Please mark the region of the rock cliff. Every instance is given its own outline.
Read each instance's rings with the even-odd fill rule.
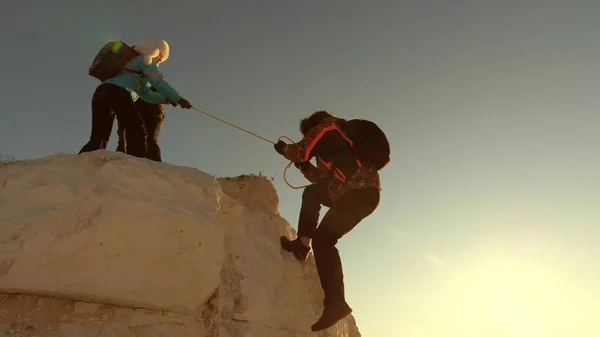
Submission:
[[[84,155],[59,154],[0,167],[0,336],[78,336],[148,337],[157,336],[239,337],[261,336],[284,337],[318,336],[360,337],[352,315],[326,331],[311,333],[310,327],[322,312],[322,295],[312,255],[307,263],[300,263],[279,249],[279,235],[294,236],[294,230],[278,213],[278,196],[272,183],[264,177],[250,175],[231,178],[217,178],[194,168],[154,162],[108,151],[98,151]]]

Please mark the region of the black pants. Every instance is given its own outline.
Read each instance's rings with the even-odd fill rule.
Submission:
[[[121,87],[111,84],[102,84],[96,88],[92,98],[92,129],[90,139],[80,150],[79,154],[106,148],[111,134],[114,121],[116,115],[118,122],[127,132],[126,136],[129,147],[129,154],[138,157],[144,158],[147,152],[146,133],[144,122],[137,110],[129,92]]]
[[[325,303],[341,301],[345,301],[343,273],[339,252],[335,246],[340,238],[351,230],[363,219],[373,213],[378,206],[380,198],[380,194],[378,188],[369,188],[352,190],[344,194],[334,203],[329,199],[327,188],[327,179],[320,182],[306,187],[302,196],[302,204],[299,218],[298,231],[298,236],[304,236],[312,238],[312,245],[317,269],[323,291],[325,295]],[[318,226],[321,205],[329,207],[328,211]]]
[[[135,103],[138,110],[144,122],[147,133],[147,150],[148,150],[146,158],[160,162],[162,161],[160,148],[158,144],[158,140],[161,129],[164,122],[164,106],[160,104],[155,104],[147,102],[139,98]],[[116,151],[127,153],[128,150],[126,144],[125,135],[125,131],[122,125],[119,122],[118,131],[118,135],[119,139]]]

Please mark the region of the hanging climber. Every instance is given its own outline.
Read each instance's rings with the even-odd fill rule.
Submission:
[[[102,84],[97,87],[92,98],[92,130],[90,139],[82,148],[78,154],[107,148],[115,116],[125,132],[125,138],[127,145],[127,153],[137,157],[147,157],[147,133],[144,121],[134,103],[141,96],[156,104],[177,104],[183,108],[189,109],[193,106],[165,81],[158,64],[167,60],[169,56],[169,46],[165,40],[152,40],[141,44],[131,47],[120,41],[109,42],[102,49],[95,58],[89,71],[90,75],[101,80]],[[150,83],[158,92],[152,92],[149,88]]]
[[[139,99],[135,101],[135,105],[143,120],[147,131],[147,154],[146,158],[154,161],[161,162],[161,150],[158,144],[158,139],[165,117],[163,104],[157,104],[150,102],[150,99],[140,95]],[[127,153],[124,129],[119,122],[117,131],[118,139],[118,144],[115,151]],[[156,93],[156,89],[152,87],[149,89]]]
[[[324,295],[324,309],[320,319],[311,326],[312,332],[329,328],[352,312],[345,299],[342,265],[338,250],[335,246],[340,238],[350,231],[360,222],[375,211],[379,204],[381,187],[378,171],[389,163],[389,144],[383,132],[370,121],[356,119],[348,121],[334,116],[326,111],[319,111],[300,121],[300,130],[303,136],[302,140],[294,144],[287,144],[281,141],[274,145],[276,151],[295,164],[312,184],[303,191],[301,208],[299,216],[297,238],[293,240],[283,236],[281,242],[282,249],[293,254],[299,261],[305,261],[310,250],[311,239],[317,270]],[[320,224],[318,223],[321,205],[330,207]],[[316,167],[310,161],[314,156],[318,162]]]

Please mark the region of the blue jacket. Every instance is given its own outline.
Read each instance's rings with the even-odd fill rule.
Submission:
[[[144,55],[139,55],[126,64],[125,68],[142,72],[144,75],[126,71],[121,74],[106,80],[102,83],[110,83],[123,88],[131,93],[132,100],[136,101],[141,95],[146,102],[158,104],[176,103],[182,98],[180,94],[164,80],[164,77],[154,59],[149,59]],[[151,85],[159,92],[153,92],[150,88]]]
[[[152,87],[150,83],[151,82],[147,82],[147,86],[149,90],[143,90],[137,93],[140,99],[147,102],[155,104],[167,104],[166,99],[162,94],[156,92],[156,89],[152,91]],[[165,101],[164,103],[158,103],[156,102],[160,99],[164,99]],[[159,98],[162,97],[164,98]]]

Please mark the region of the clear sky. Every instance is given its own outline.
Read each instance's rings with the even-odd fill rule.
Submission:
[[[600,1],[512,1],[398,1],[123,1],[18,1],[5,5],[0,13],[1,68],[0,150],[19,159],[36,158],[58,152],[76,153],[89,137],[91,121],[90,99],[97,82],[85,72],[102,43],[118,38],[133,43],[150,38],[166,39],[171,45],[171,56],[161,67],[168,81],[196,106],[276,141],[281,134],[299,139],[298,120],[322,108],[346,118],[363,117],[376,121],[388,133],[392,149],[392,164],[382,172],[383,186],[381,208],[338,243],[345,269],[348,299],[364,337],[510,337],[519,336],[588,337],[600,335],[600,267],[600,116],[598,103],[600,83]],[[296,228],[301,191],[289,189],[282,180],[282,169],[288,163],[265,142],[192,111],[169,107],[160,140],[165,161],[224,176],[263,172],[275,176],[282,215]],[[293,169],[289,178],[296,184],[306,183]],[[109,148],[114,150],[117,140],[113,135]]]

